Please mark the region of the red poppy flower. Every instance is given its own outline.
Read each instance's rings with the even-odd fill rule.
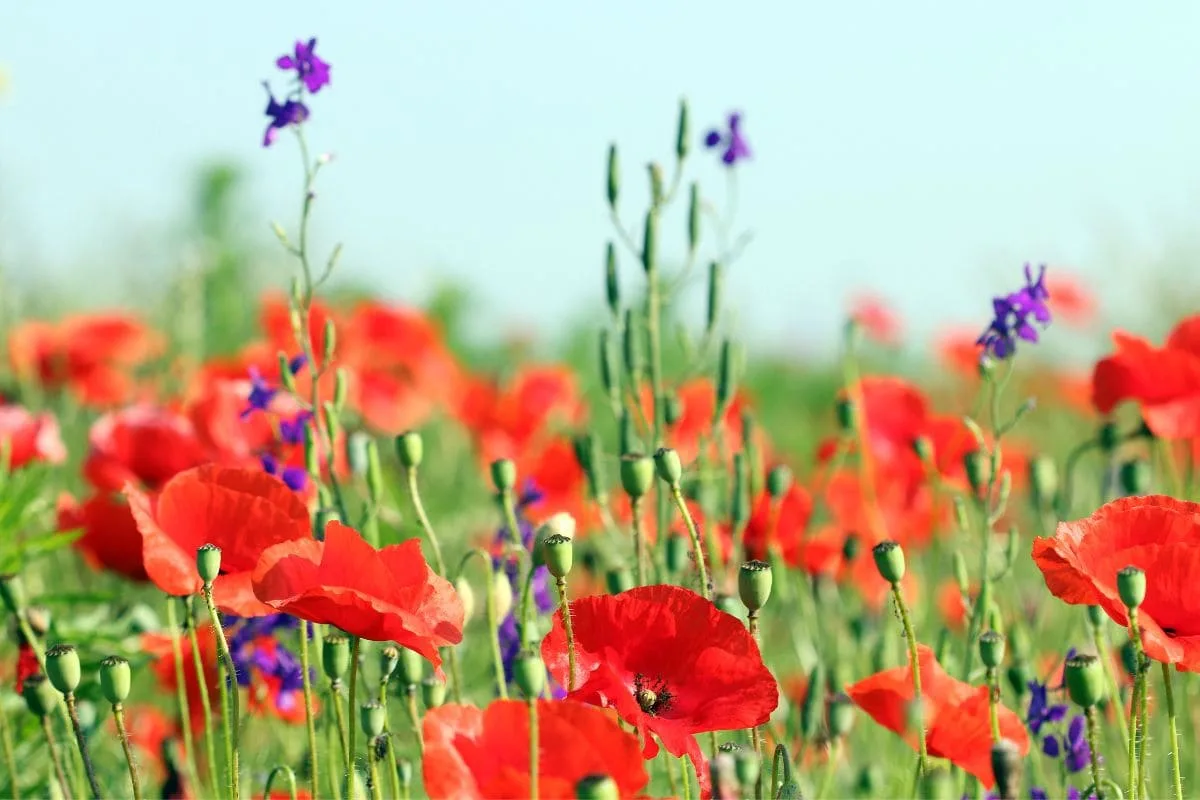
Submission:
[[[59,498],[57,510],[58,530],[63,531],[82,529],[84,534],[73,543],[88,564],[95,569],[107,569],[135,581],[149,581],[143,558],[143,538],[127,504],[118,497],[107,494],[95,494],[81,504],[65,493]]]
[[[967,614],[975,600],[978,590],[978,586],[971,586],[969,596],[964,598],[961,588],[955,579],[947,579],[941,583],[938,589],[936,602],[938,610],[943,620],[950,629],[961,632],[965,627]]]
[[[89,433],[89,453],[83,467],[84,476],[98,491],[119,492],[128,483],[155,490],[180,472],[210,462],[209,455],[187,418],[168,409],[148,404],[140,404],[102,415],[93,425]]]
[[[928,752],[933,757],[946,759],[975,777],[988,789],[995,785],[990,762],[992,739],[989,717],[989,687],[971,685],[949,676],[936,661],[932,649],[918,644],[918,661],[921,680]],[[879,724],[904,737],[911,745],[916,743],[916,732],[908,730],[908,707],[913,698],[912,673],[910,665],[878,672],[846,688],[846,694]],[[1023,757],[1029,751],[1029,740],[1022,720],[1008,708],[999,705],[998,716],[1001,735],[1015,744]]]
[[[35,415],[19,405],[0,404],[0,443],[8,447],[10,468],[15,470],[32,462],[61,463],[66,460],[67,452],[62,441],[57,421],[51,414],[43,413]]]
[[[15,692],[21,695],[26,680],[40,673],[41,669],[37,656],[33,648],[26,641],[21,641],[18,646],[18,653],[15,680]]]
[[[482,459],[486,464],[497,458],[518,458],[520,453],[538,442],[553,437],[560,428],[578,425],[584,419],[585,409],[575,376],[567,367],[556,365],[526,366],[503,386],[484,381],[473,381],[464,393],[459,406],[459,417],[471,430],[480,445]]]
[[[178,688],[177,664],[174,652],[175,634],[145,633],[141,637],[141,649],[153,659],[151,669],[162,690],[173,694]],[[196,637],[205,683],[214,716],[220,716],[220,703],[214,701],[220,695],[217,647],[215,634],[211,625],[197,626]],[[180,634],[180,651],[183,668],[185,693],[191,718],[188,722],[193,730],[201,728],[205,725],[200,684],[197,674],[190,635]]]
[[[127,730],[131,743],[137,752],[138,766],[144,770],[149,770],[150,776],[155,781],[161,780],[166,771],[163,761],[164,745],[178,735],[177,725],[161,710],[151,705],[134,704],[126,706],[125,717]],[[111,736],[116,737],[115,723],[110,719],[107,726]]]
[[[418,653],[439,667],[441,659],[437,648],[461,643],[464,620],[464,604],[448,581],[432,572],[424,558],[417,538],[376,550],[351,528],[333,520],[326,528],[323,542],[308,538],[284,542],[264,552],[252,582],[256,595],[271,608],[316,623],[331,624],[352,635],[375,641],[393,641]]]
[[[277,543],[300,540],[312,541],[309,513],[303,502],[282,481],[259,470],[208,465],[181,473],[167,482],[161,491],[149,496],[131,485],[125,488],[131,511],[143,538],[144,565],[152,581],[167,594],[182,596],[198,593],[203,585],[196,567],[196,550],[205,543],[221,547],[221,573],[213,583],[214,602],[223,611],[245,617],[272,613],[272,609],[257,599],[251,588],[251,576],[264,550]]]
[[[676,424],[669,429],[670,444],[678,453],[684,464],[689,464],[699,457],[703,443],[707,443],[707,454],[714,458],[718,450],[712,440],[713,422],[717,400],[716,387],[710,379],[699,378],[684,383],[678,387],[675,394],[680,403],[682,414]],[[741,416],[746,401],[740,393],[733,398],[720,423],[720,431],[726,452],[732,453],[742,449],[742,437]],[[652,408],[647,401],[646,408]]]
[[[769,550],[775,548],[786,563],[792,566],[800,566],[804,539],[813,510],[813,503],[810,494],[798,483],[793,482],[788,491],[777,504],[767,491],[763,490],[755,502],[743,534],[743,546],[747,560],[768,560]]]
[[[496,700],[482,710],[469,705],[447,704],[428,711],[423,722],[424,754],[422,765],[425,792],[432,797],[451,797],[467,799],[531,797],[529,768],[529,711],[524,701]],[[603,711],[577,702],[538,700],[537,705],[540,758],[536,795],[548,800],[574,798],[576,783],[592,774],[606,774],[616,783],[621,797],[637,797],[649,782],[637,739],[620,728],[616,721]]]
[[[1146,653],[1152,658],[1187,671],[1200,671],[1200,597],[1194,589],[1200,580],[1200,505],[1165,496],[1128,497],[1107,503],[1086,519],[1060,523],[1054,536],[1034,539],[1033,558],[1043,574],[1050,592],[1068,604],[1099,605],[1116,622],[1124,627],[1129,623],[1117,589],[1117,572],[1127,566],[1137,566],[1146,572],[1147,593],[1138,615]]]
[[[976,330],[958,329],[945,332],[937,339],[936,348],[939,358],[946,367],[960,375],[970,378],[979,378],[979,361],[984,349],[977,342],[980,333]]]
[[[1200,436],[1200,314],[1181,321],[1172,331],[1163,347],[1155,347],[1146,340],[1120,331],[1113,334],[1116,353],[1097,362],[1092,375],[1092,401],[1099,413],[1108,414],[1124,401],[1133,400],[1140,404],[1143,418],[1151,431],[1161,438],[1192,438]]]
[[[898,315],[881,298],[865,293],[854,300],[851,307],[851,316],[870,338],[883,345],[894,346],[900,342],[901,324]]]
[[[764,724],[779,703],[779,689],[744,625],[692,591],[675,586],[657,585],[630,589],[618,595],[581,598],[570,603],[577,658],[574,690],[567,698],[612,708],[645,737],[644,756],[653,757],[658,751],[655,735],[674,756],[689,754],[700,775],[705,761],[694,734],[711,731],[741,729]],[[561,610],[542,645],[542,656],[554,680],[568,686],[568,656]]]
[[[1095,297],[1079,279],[1056,269],[1046,277],[1045,284],[1049,294],[1048,304],[1056,320],[1061,320],[1065,323],[1079,327],[1086,326],[1094,319],[1097,305]]]
[[[84,404],[96,406],[113,405],[129,399],[133,392],[132,369],[154,356],[161,347],[161,339],[141,323],[121,313],[76,316],[55,324],[37,321],[24,323],[12,331],[9,338],[9,355],[14,371],[19,375],[36,380],[49,389],[69,388]]]

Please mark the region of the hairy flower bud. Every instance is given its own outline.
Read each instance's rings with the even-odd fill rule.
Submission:
[[[573,565],[573,543],[571,538],[562,534],[554,533],[542,540],[541,547],[543,560],[550,574],[556,578],[565,578],[569,573]]]
[[[45,655],[45,664],[47,676],[54,688],[65,694],[73,693],[78,687],[82,679],[82,674],[80,660],[76,649],[71,644],[58,644],[46,650]]]
[[[901,546],[893,541],[884,541],[874,546],[872,552],[878,571],[884,580],[892,584],[897,584],[903,579],[906,569],[905,555]]]

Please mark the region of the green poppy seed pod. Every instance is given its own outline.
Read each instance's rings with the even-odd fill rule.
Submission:
[[[1142,459],[1130,459],[1121,464],[1119,470],[1119,479],[1123,493],[1128,496],[1140,496],[1149,493],[1152,480],[1152,472],[1148,462]]]
[[[918,796],[927,800],[955,800],[955,787],[953,778],[947,768],[935,767],[927,770],[920,780],[920,788]]]
[[[740,598],[743,604],[751,614],[756,614],[765,604],[770,597],[773,580],[772,568],[769,563],[759,560],[751,560],[742,564],[739,570],[738,581],[738,589]]]
[[[714,261],[709,263],[708,280],[708,289],[706,313],[706,333],[711,335],[716,329],[720,314],[722,292],[723,288],[724,270],[720,263]]]
[[[801,708],[800,719],[801,736],[807,741],[812,741],[817,734],[824,714],[826,698],[825,691],[824,670],[822,665],[819,661],[813,667],[809,674],[808,684],[809,690],[806,694]]]
[[[854,704],[845,693],[837,692],[830,700],[828,710],[828,719],[827,723],[830,736],[835,739],[842,738],[848,735],[853,725],[854,717]]]
[[[606,244],[605,263],[605,278],[606,298],[610,313],[615,318],[619,319],[621,312],[621,306],[619,280],[617,268],[616,249],[614,243],[610,241]]]
[[[534,698],[540,696],[545,686],[545,667],[539,654],[533,650],[524,650],[514,659],[513,670],[514,682],[526,698]]]
[[[334,380],[333,407],[340,413],[345,407],[348,395],[349,385],[349,375],[348,370],[344,367],[339,367],[335,370]]]
[[[372,738],[382,735],[387,721],[386,708],[380,703],[375,701],[362,704],[360,708],[360,722],[363,733],[368,737]]]
[[[198,573],[205,585],[210,585],[220,573],[222,552],[220,548],[210,543],[206,543],[197,549],[196,563]]]
[[[657,207],[661,200],[661,186],[658,198],[652,198],[652,207],[647,212],[645,220],[642,253],[642,263],[647,276],[657,273],[657,232],[658,220]]]
[[[504,494],[513,491],[517,481],[517,469],[515,463],[510,459],[502,458],[492,462],[490,466],[491,478],[497,493]]]
[[[535,530],[531,555],[532,555],[535,567],[546,564],[544,543],[552,536],[560,536],[572,541],[576,532],[576,519],[568,512],[559,512],[550,516]]]
[[[682,477],[682,464],[678,452],[672,448],[663,447],[657,450],[654,456],[654,464],[659,478],[672,487],[678,487]]]
[[[963,463],[970,487],[975,494],[979,494],[986,486],[988,481],[988,467],[986,454],[978,450],[973,450],[966,453],[963,457]]]
[[[650,200],[652,208],[657,208],[662,205],[665,196],[664,183],[664,176],[662,168],[657,162],[652,162],[647,165],[650,193]]]
[[[1117,446],[1120,442],[1120,435],[1119,430],[1116,424],[1112,422],[1105,422],[1099,428],[1096,441],[1105,453],[1111,453]]]
[[[464,610],[464,618],[468,620],[472,619],[477,609],[476,599],[474,590],[470,582],[460,575],[454,582],[454,588],[462,603]]]
[[[630,453],[622,456],[620,466],[620,475],[623,488],[627,495],[633,500],[638,500],[648,492],[653,482],[655,475],[655,466],[652,458],[636,453]]]
[[[324,344],[322,358],[322,365],[328,365],[332,363],[335,354],[337,341],[337,330],[333,318],[327,318],[323,328],[323,340]]]
[[[837,424],[840,432],[844,435],[848,435],[854,432],[855,428],[856,412],[856,408],[854,403],[849,397],[843,396],[839,396],[836,401],[835,409]]]
[[[728,594],[718,594],[713,597],[713,602],[717,609],[732,616],[738,617],[740,610],[740,604],[737,598]]]
[[[389,645],[381,649],[379,662],[380,668],[380,678],[383,683],[388,682],[398,667],[400,657],[399,648],[394,645]]]
[[[490,584],[491,599],[494,605],[497,618],[502,619],[508,615],[514,603],[514,595],[512,585],[506,574],[501,571],[492,572]]]
[[[1000,666],[1004,659],[1006,644],[1006,639],[1002,634],[994,630],[990,630],[982,633],[979,638],[979,650],[982,663],[989,669],[994,669]]]
[[[1147,587],[1145,572],[1134,565],[1128,565],[1117,572],[1117,584],[1119,596],[1124,604],[1128,609],[1137,609],[1145,599]]]
[[[1138,664],[1137,649],[1132,639],[1126,639],[1120,649],[1120,657],[1122,665],[1127,675],[1131,678],[1137,677],[1138,669]]]
[[[332,682],[340,681],[349,669],[351,658],[351,649],[349,640],[346,636],[339,634],[333,634],[323,639],[322,660],[322,665],[325,676]]]
[[[736,392],[737,384],[737,355],[734,342],[728,338],[722,341],[718,365],[717,398],[717,404],[714,418],[719,419],[721,414],[728,408]]]
[[[683,536],[671,531],[668,535],[666,546],[666,560],[667,568],[672,574],[677,574],[683,571],[687,565],[690,554],[690,542]]]
[[[605,575],[606,585],[608,592],[613,595],[619,594],[633,587],[633,576],[629,569],[622,567],[608,569]]]
[[[99,678],[102,694],[108,702],[114,705],[124,703],[131,691],[131,669],[128,660],[122,657],[114,655],[102,659],[99,670]]]
[[[432,676],[423,680],[421,684],[421,691],[423,704],[427,709],[431,709],[439,707],[445,703],[447,692],[447,687],[444,681]]]
[[[1023,760],[1020,751],[1015,743],[1007,739],[1001,739],[992,745],[991,752],[991,765],[996,784],[996,795],[999,800],[1017,800],[1022,777]]]
[[[573,565],[573,542],[570,537],[559,534],[552,534],[543,540],[541,547],[544,563],[551,575],[557,578],[565,578],[569,573]]]
[[[47,649],[45,653],[45,661],[46,673],[53,687],[64,694],[73,693],[78,687],[82,679],[82,671],[79,657],[75,647],[69,644],[58,644]]]
[[[691,133],[690,134],[689,106],[686,98],[680,98],[677,127],[675,153],[678,160],[683,161],[689,153]]]
[[[22,690],[22,695],[30,712],[40,718],[49,715],[57,706],[61,695],[57,692],[44,675],[39,673],[26,678]]]
[[[892,584],[897,584],[903,579],[906,569],[906,563],[903,548],[897,543],[891,540],[882,542],[873,547],[872,553],[879,573],[885,580]]]
[[[619,194],[619,164],[618,151],[615,143],[610,145],[607,162],[607,191],[606,195],[608,204],[611,210],[616,211]]]
[[[400,656],[397,668],[397,676],[402,686],[410,687],[418,684],[424,679],[424,668],[426,661],[422,655],[406,647],[400,647]]]
[[[739,785],[745,791],[752,790],[757,783],[761,774],[762,760],[756,752],[749,748],[738,748],[733,754],[736,777]]]
[[[1105,698],[1105,683],[1103,669],[1097,657],[1089,654],[1080,654],[1067,660],[1064,669],[1064,677],[1071,700],[1079,706],[1086,708],[1096,705]]]
[[[1051,457],[1042,453],[1029,462],[1029,481],[1031,488],[1031,496],[1035,507],[1041,509],[1051,508],[1057,500],[1059,484],[1059,478],[1056,461]]]
[[[643,345],[642,329],[638,319],[631,310],[627,310],[622,328],[623,343],[623,353],[625,369],[633,384],[639,384],[644,373],[645,363]]]
[[[23,585],[19,575],[15,574],[0,576],[0,595],[9,611],[15,614],[24,610],[26,603],[26,598]]]
[[[673,427],[679,423],[682,418],[684,410],[682,402],[676,393],[668,390],[664,395],[662,399],[664,408],[664,421],[668,427]]]
[[[607,775],[597,773],[588,775],[579,780],[575,786],[575,799],[580,800],[619,800],[620,794],[619,788],[615,781]]]
[[[689,190],[688,221],[687,229],[689,254],[694,254],[698,247],[701,231],[701,214],[702,208],[701,197],[698,183],[693,181],[690,185]]]
[[[791,487],[793,480],[793,474],[789,467],[785,465],[776,465],[768,474],[766,483],[769,495],[776,500],[781,500],[787,493]]]

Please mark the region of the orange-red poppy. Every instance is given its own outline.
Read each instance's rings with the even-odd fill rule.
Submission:
[[[943,332],[936,341],[935,348],[942,363],[952,371],[968,378],[979,378],[979,361],[984,349],[978,343],[979,331],[974,329],[954,329]]]
[[[705,761],[696,738],[697,733],[748,728],[765,723],[779,702],[779,686],[763,662],[756,643],[739,619],[718,610],[712,602],[684,588],[665,584],[630,589],[617,595],[581,598],[570,603],[576,654],[575,688],[566,698],[613,709],[644,737],[644,755],[651,758],[659,751],[655,736],[672,755],[689,755],[699,774]],[[542,644],[542,657],[557,684],[568,686],[568,655],[561,610]]]
[[[469,705],[448,704],[428,711],[422,723],[425,747],[422,765],[425,792],[432,797],[451,797],[468,799],[532,797],[530,782],[529,712],[526,703],[514,700],[495,700],[483,710]],[[578,702],[538,700],[537,705],[539,750],[544,754],[539,760],[537,795],[548,800],[574,798],[579,781],[592,774],[608,775],[616,784],[621,797],[638,797],[648,782],[639,742],[604,711]]]
[[[746,559],[768,560],[771,551],[775,550],[788,565],[797,566],[801,565],[804,540],[813,510],[813,502],[809,492],[794,481],[784,496],[776,502],[764,488],[755,502],[743,533],[743,547]]]
[[[93,487],[103,492],[119,492],[127,483],[155,490],[177,474],[212,460],[187,418],[169,409],[149,404],[139,404],[103,415],[93,424],[89,434],[89,452],[83,466],[84,476]]]
[[[177,663],[175,659],[175,632],[164,633],[142,633],[141,640],[141,649],[152,658],[151,669],[161,688],[174,694],[178,686]],[[197,674],[190,635],[181,634],[179,643],[184,679],[184,688],[191,718],[187,723],[194,729],[201,728],[205,725],[200,684]],[[203,625],[196,628],[196,638],[205,684],[210,700],[219,696],[219,676],[216,637],[212,625]],[[214,716],[220,716],[220,703],[212,702],[211,706]]]
[[[1077,277],[1055,270],[1046,275],[1045,284],[1049,295],[1048,304],[1056,321],[1060,320],[1068,324],[1081,327],[1087,325],[1094,319],[1097,306],[1096,298]]]
[[[1054,536],[1034,539],[1033,559],[1043,573],[1050,592],[1068,604],[1100,606],[1119,625],[1129,624],[1117,587],[1117,572],[1127,566],[1136,566],[1146,573],[1146,597],[1137,614],[1146,653],[1152,658],[1187,671],[1200,671],[1200,595],[1195,591],[1200,578],[1200,504],[1158,495],[1124,498],[1106,504],[1085,519],[1060,523]]]
[[[251,576],[264,550],[282,542],[302,540],[312,542],[308,508],[284,482],[260,470],[207,465],[181,473],[167,482],[160,492],[148,494],[130,484],[125,491],[133,516],[143,537],[144,565],[149,576],[159,588],[171,595],[182,596],[198,593],[203,585],[196,566],[197,548],[208,543],[221,548],[221,573],[213,583],[214,602],[222,611],[244,617],[261,616],[274,610],[256,598],[251,588]]]
[[[948,675],[937,662],[932,649],[918,644],[918,658],[928,753],[933,757],[946,759],[975,777],[988,789],[995,784],[991,766],[992,738],[989,713],[989,688],[962,682]],[[911,744],[916,744],[917,733],[909,729],[909,707],[914,696],[911,665],[907,665],[878,672],[846,688],[846,694],[879,724],[902,736]],[[1012,711],[1002,705],[997,708],[1001,736],[1015,743],[1023,757],[1029,751],[1029,739],[1022,720]]]
[[[61,463],[66,459],[67,453],[57,422],[53,415],[47,413],[33,414],[21,406],[9,404],[0,405],[0,444],[8,449],[9,469],[17,469],[32,462]]]
[[[417,538],[376,550],[353,529],[334,520],[327,525],[323,542],[308,538],[286,541],[265,551],[254,574],[253,587],[258,598],[272,609],[313,622],[333,625],[346,632],[372,641],[393,641],[424,656],[438,668],[441,662],[438,648],[461,642],[465,615],[462,601],[449,581],[435,574],[425,561]]]
[[[861,294],[852,301],[850,313],[851,318],[856,321],[869,338],[883,345],[892,346],[899,344],[902,328],[899,316],[882,298],[871,294]]]
[[[57,522],[59,531],[82,529],[84,534],[73,543],[88,564],[95,569],[107,569],[135,581],[148,581],[149,577],[144,566],[142,536],[128,506],[120,497],[105,493],[97,493],[80,503],[68,494],[60,495],[57,507]]]
[[[1139,403],[1147,426],[1158,436],[1165,438],[1192,438],[1200,436],[1200,314],[1181,321],[1172,331],[1163,347],[1155,347],[1148,340],[1119,331],[1113,334],[1116,353],[1097,362],[1092,375],[1092,401],[1097,410],[1104,415],[1110,413],[1122,402],[1132,400]]]

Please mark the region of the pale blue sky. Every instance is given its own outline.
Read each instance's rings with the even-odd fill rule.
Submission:
[[[279,80],[272,61],[298,37],[319,36],[318,52],[333,64],[333,85],[312,101],[311,141],[338,158],[321,183],[320,232],[346,242],[345,267],[396,297],[420,299],[437,271],[469,279],[487,299],[488,319],[527,319],[551,326],[601,304],[601,254],[609,229],[603,201],[603,158],[610,139],[621,143],[630,211],[641,198],[645,161],[670,155],[677,97],[690,97],[696,131],[740,107],[756,158],[739,173],[740,217],[757,236],[730,276],[730,294],[749,333],[797,345],[833,334],[847,293],[866,284],[894,299],[919,333],[947,320],[984,320],[989,297],[1016,281],[1026,258],[1064,264],[1099,279],[1124,255],[1151,253],[1198,220],[1200,177],[1200,4],[1189,2],[864,2],[820,3],[611,0],[604,3],[228,2],[168,3],[139,0],[114,5],[77,2],[9,3],[0,30],[0,60],[12,83],[0,106],[0,250],[11,267],[63,271],[120,249],[141,232],[165,230],[182,210],[190,168],[205,156],[230,156],[248,169],[254,202],[247,224],[269,245],[269,219],[292,222],[299,164],[290,136],[262,150],[263,77]],[[696,170],[711,196],[725,191],[721,169],[707,162]],[[1100,293],[1114,305],[1128,296],[1108,279]]]

